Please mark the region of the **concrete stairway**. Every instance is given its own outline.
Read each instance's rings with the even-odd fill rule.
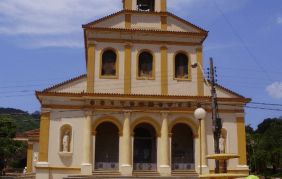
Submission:
[[[196,173],[196,171],[182,171],[178,170],[180,171],[172,171],[171,176],[172,177],[181,177],[194,178],[198,178],[199,175],[200,174]]]
[[[172,171],[172,172],[171,176],[165,176],[167,177],[162,176],[157,172],[159,171],[133,171],[133,172],[132,176],[121,176],[120,172],[116,170],[110,171],[111,170],[105,171],[95,171],[92,176],[75,175],[71,175],[63,179],[119,179],[123,178],[130,179],[147,179],[151,178],[156,179],[188,179],[186,178],[193,179],[198,179],[198,173],[197,173],[194,171]]]

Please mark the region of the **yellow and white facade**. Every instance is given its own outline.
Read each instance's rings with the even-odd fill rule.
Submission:
[[[36,172],[36,178],[44,179],[65,177],[73,174],[92,175],[93,171],[108,170],[115,170],[123,176],[132,176],[135,170],[157,171],[162,176],[171,176],[176,170],[189,171],[199,173],[200,159],[200,151],[202,155],[203,174],[214,173],[214,160],[206,160],[204,156],[214,153],[213,128],[211,118],[211,95],[209,85],[205,83],[201,69],[192,69],[191,64],[196,62],[203,65],[203,42],[207,36],[208,32],[166,11],[166,0],[154,0],[154,11],[138,11],[137,0],[123,0],[124,10],[82,26],[84,30],[87,74],[36,93],[37,98],[41,104],[41,117],[38,154],[38,161],[36,166],[31,166],[28,157],[28,172]],[[227,169],[236,173],[248,173],[248,168],[246,164],[244,106],[251,100],[219,86],[216,86],[219,108],[219,114],[223,121],[223,133],[226,140],[226,153],[235,153],[240,155],[240,159],[233,159],[228,162]],[[193,115],[198,106],[204,108],[207,112],[207,118],[201,121],[201,134],[202,152],[199,146],[199,123]],[[67,129],[69,133],[69,148],[67,152],[62,150],[63,135]]]

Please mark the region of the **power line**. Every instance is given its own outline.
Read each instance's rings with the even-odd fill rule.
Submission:
[[[247,50],[252,57],[262,70],[269,79],[273,82],[273,81],[268,74],[263,68],[256,58],[250,50],[246,45],[242,39],[233,27],[231,23],[228,20],[224,14],[216,3],[215,0],[213,0],[213,1],[215,5],[218,9],[226,21],[234,32],[238,38]]]

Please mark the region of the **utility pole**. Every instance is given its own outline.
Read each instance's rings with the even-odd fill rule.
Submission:
[[[212,106],[212,124],[215,129],[214,134],[214,150],[215,154],[219,154],[220,153],[219,146],[219,139],[221,131],[222,126],[221,125],[221,120],[219,117],[218,119],[217,112],[218,107],[217,102],[217,97],[215,87],[214,73],[213,62],[212,58],[210,58],[210,68],[211,80],[211,84]],[[215,160],[215,165],[216,165],[215,169],[215,173],[219,173],[219,161],[217,160]]]

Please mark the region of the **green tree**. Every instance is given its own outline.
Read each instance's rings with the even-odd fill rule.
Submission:
[[[246,141],[247,159],[248,165],[251,166],[252,171],[255,171],[259,173],[265,172],[267,170],[267,166],[271,165],[273,168],[272,172],[273,174],[277,173],[277,169],[282,165],[282,123],[281,118],[264,119],[266,120],[259,124],[257,129],[255,132],[250,126],[246,126]]]
[[[263,122],[259,124],[257,130],[255,132],[263,134],[266,131],[272,126],[275,125],[282,125],[282,122],[281,117],[279,118],[268,118],[263,121]]]
[[[2,170],[5,166],[7,163],[7,159],[10,159],[8,158],[14,155],[14,154],[21,146],[20,142],[13,140],[14,137],[15,139],[16,131],[18,124],[12,121],[14,120],[6,116],[0,116],[0,169],[2,172]]]

